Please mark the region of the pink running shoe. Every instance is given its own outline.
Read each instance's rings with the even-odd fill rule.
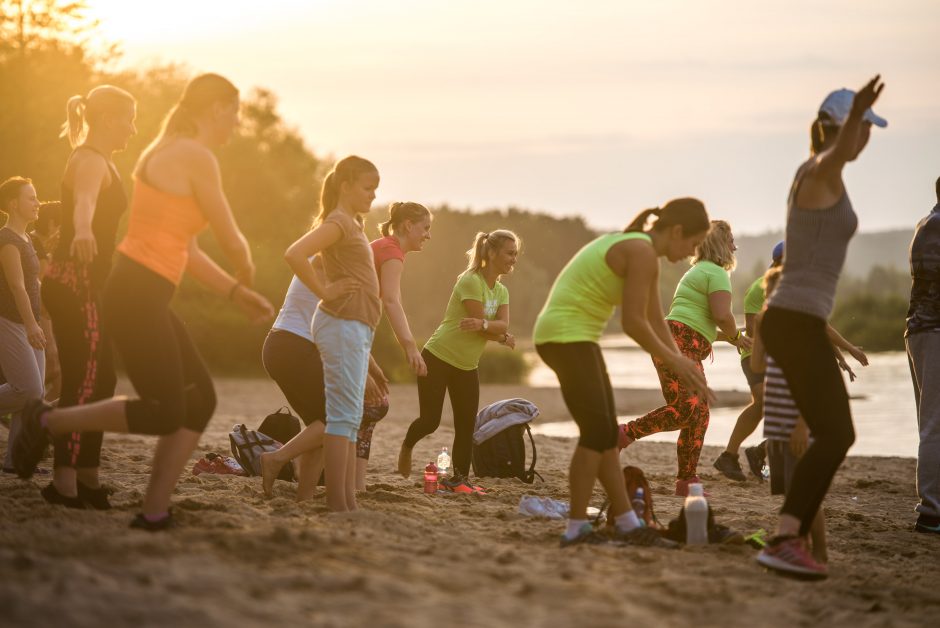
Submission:
[[[636,440],[630,436],[628,432],[627,424],[620,424],[618,434],[618,452],[623,450]]]
[[[808,550],[803,537],[789,536],[779,536],[771,539],[758,555],[756,559],[759,564],[782,574],[798,578],[810,580],[819,580],[827,578],[828,574],[826,565],[817,562]]]

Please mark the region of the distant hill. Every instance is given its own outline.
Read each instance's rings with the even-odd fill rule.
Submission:
[[[850,243],[844,271],[845,276],[858,277],[867,277],[873,266],[880,266],[904,272],[908,272],[908,250],[913,234],[913,228],[857,234]],[[783,231],[777,231],[758,235],[747,235],[736,238],[738,249],[737,255],[739,272],[756,275],[756,268],[764,269],[769,265],[772,247],[783,238]]]

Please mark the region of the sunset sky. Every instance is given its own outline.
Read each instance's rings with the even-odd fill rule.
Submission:
[[[676,196],[702,197],[714,217],[730,220],[738,232],[753,233],[783,226],[786,194],[794,170],[808,153],[808,128],[824,95],[839,87],[857,88],[879,71],[888,85],[876,110],[890,121],[888,129],[874,129],[868,150],[846,170],[847,185],[865,231],[911,226],[935,204],[934,182],[940,174],[940,1],[924,0],[814,2],[801,0],[759,2],[682,0],[591,2],[528,0],[430,2],[424,0],[208,1],[163,0],[158,3],[88,0],[105,38],[122,43],[125,65],[180,61],[195,70],[223,73],[244,89],[266,86],[279,96],[284,117],[301,131],[311,149],[320,156],[356,153],[374,160],[382,173],[379,201],[407,200],[479,209],[514,206],[562,215],[581,214],[595,227],[621,227],[636,211]]]

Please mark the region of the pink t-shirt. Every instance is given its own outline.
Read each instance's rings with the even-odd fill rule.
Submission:
[[[385,236],[375,240],[370,243],[373,253],[376,274],[379,280],[380,294],[381,292],[381,269],[383,264],[387,261],[395,259],[404,262],[405,256],[397,238],[393,236]]]

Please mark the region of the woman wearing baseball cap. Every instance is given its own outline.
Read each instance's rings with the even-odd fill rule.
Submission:
[[[855,438],[846,389],[825,326],[832,309],[836,286],[844,262],[847,247],[859,224],[841,177],[844,165],[856,159],[868,143],[872,124],[883,128],[888,123],[870,110],[885,86],[877,75],[856,94],[844,89],[833,92],[823,101],[811,130],[811,156],[797,171],[789,196],[786,232],[786,252],[780,284],[770,297],[759,334],[767,351],[784,373],[794,400],[815,439],[795,467],[792,483],[780,513],[777,532],[757,559],[760,564],[783,573],[806,578],[821,579],[827,577],[827,568],[816,561],[808,551],[804,539],[837,470]]]

